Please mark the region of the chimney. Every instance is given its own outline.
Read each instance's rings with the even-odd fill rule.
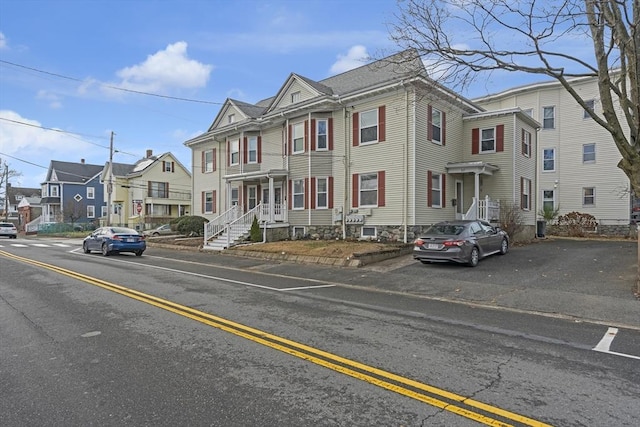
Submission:
[[[151,158],[153,154],[153,151],[151,149],[147,149],[146,152],[146,156],[147,158]]]
[[[81,159],[80,162],[81,160],[81,164],[85,164],[85,159]]]

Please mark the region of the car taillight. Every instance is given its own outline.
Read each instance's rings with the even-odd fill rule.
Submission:
[[[447,241],[443,242],[444,246],[450,247],[453,246],[457,246],[459,247],[464,245],[465,241],[463,240],[453,240],[451,241]]]
[[[122,238],[120,236],[116,235],[115,235],[110,238],[113,240],[122,240]]]
[[[145,240],[145,236],[143,235],[139,235],[139,240]]]
[[[415,246],[422,246],[424,245],[424,241],[422,239],[418,239],[414,241]]]

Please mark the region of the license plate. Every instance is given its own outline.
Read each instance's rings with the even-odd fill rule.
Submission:
[[[428,249],[439,249],[439,246],[440,245],[431,243],[427,245]]]
[[[134,239],[128,238],[123,240],[126,242],[133,242],[136,240]]]

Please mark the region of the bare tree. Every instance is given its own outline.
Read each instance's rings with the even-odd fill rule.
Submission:
[[[453,89],[464,90],[485,72],[501,70],[541,75],[556,79],[563,87],[599,125],[608,131],[622,157],[618,166],[627,176],[636,195],[640,195],[640,62],[640,0],[398,0],[399,10],[396,23],[391,24],[391,37],[401,47],[410,48],[430,66],[430,70],[438,75],[438,81]],[[570,81],[581,76],[597,78],[603,114],[599,116],[572,87]],[[566,48],[567,44],[576,40],[584,41],[589,53],[584,56]]]
[[[8,195],[6,193],[7,188],[12,178],[16,178],[22,176],[22,174],[16,170],[10,169],[8,163],[0,158],[0,208],[4,213],[6,218],[8,214],[9,202],[7,199]]]
[[[80,202],[73,200],[69,200],[64,204],[63,211],[64,219],[67,219],[71,224],[73,229],[75,226],[75,222],[80,219],[84,217],[86,213],[86,207],[85,203]]]

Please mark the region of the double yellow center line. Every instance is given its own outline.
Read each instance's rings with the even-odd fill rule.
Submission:
[[[176,303],[115,284],[63,268],[0,251],[2,256],[46,269],[160,308],[227,332],[324,367],[425,403],[438,408],[489,426],[513,426],[512,422],[522,425],[540,427],[549,425],[527,417],[493,406],[386,371],[284,338],[207,313]]]

